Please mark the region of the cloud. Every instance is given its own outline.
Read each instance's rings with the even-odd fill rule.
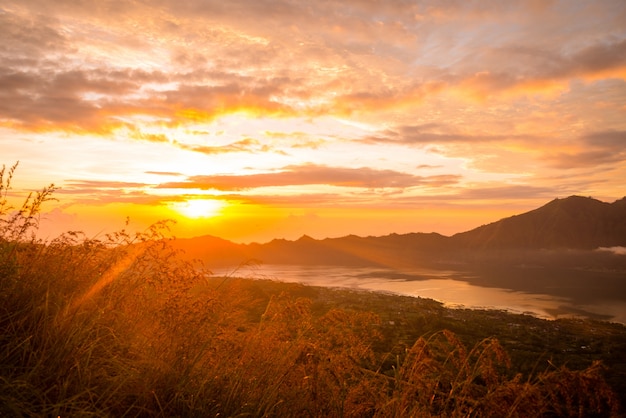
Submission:
[[[6,10],[0,10],[0,26],[2,30],[0,34],[0,56],[5,65],[30,66],[38,64],[42,58],[51,53],[65,50],[69,48],[69,40],[55,27],[58,23],[55,18],[51,20],[43,14],[17,14]]]
[[[148,189],[153,186],[149,184],[136,182],[110,181],[84,180],[68,180],[54,193],[65,196],[72,196],[71,204],[67,204],[68,207],[77,204],[95,205],[99,206],[118,203],[122,203],[155,206],[160,206],[172,200],[171,198],[150,194]]]
[[[132,138],[139,139],[155,143],[168,143],[173,142],[164,134],[155,134],[147,133],[139,131],[130,125],[129,128],[132,132]]]
[[[106,188],[113,189],[128,188],[143,187],[149,184],[136,182],[114,181],[87,180],[68,180],[64,183],[66,183],[68,187],[85,188],[85,187],[92,188]]]
[[[425,164],[421,164],[416,167],[418,169],[434,169],[444,167],[441,165],[435,165]]]
[[[529,95],[568,91],[570,82],[574,79],[594,80],[605,78],[618,78],[626,80],[626,40],[604,40],[575,51],[567,53],[537,47],[517,46],[508,46],[489,51],[493,56],[486,58],[494,63],[486,68],[473,74],[458,77],[456,83],[461,90],[466,90],[473,97],[484,100],[495,94]],[[511,64],[500,65],[499,61]]]
[[[375,86],[370,85],[368,90],[358,90],[358,84],[356,89],[349,91],[345,94],[337,96],[328,106],[323,106],[317,111],[343,116],[349,116],[355,114],[364,114],[405,109],[417,106],[421,104],[427,99],[432,97],[446,88],[446,83],[437,80],[433,80],[422,83],[405,86],[400,86],[391,88],[386,86]],[[363,86],[364,89],[368,87]]]
[[[109,131],[107,127],[126,125],[118,118],[135,114],[148,113],[158,114],[164,112],[151,106],[143,106],[142,100],[132,102],[125,97],[138,92],[144,83],[155,80],[163,81],[163,76],[159,73],[149,74],[141,71],[75,70],[57,72],[45,70],[18,72],[5,67],[0,69],[0,119],[11,121],[12,126],[32,130],[83,130],[100,132]]]
[[[8,1],[4,14],[0,14],[0,55],[3,59],[0,123],[25,130],[78,130],[109,134],[117,128],[140,124],[134,119],[147,115],[170,127],[210,122],[221,116],[234,113],[272,117],[335,115],[340,116],[364,116],[415,109],[444,95],[460,91],[484,101],[495,95],[524,95],[566,89],[571,78],[624,77],[626,41],[602,36],[584,37],[592,29],[609,33],[617,21],[600,30],[593,23],[624,11],[616,3],[597,9],[585,4],[578,9],[531,1],[505,5],[495,2],[408,2],[332,1],[311,3],[302,1],[186,1],[160,0],[149,3],[108,0],[94,5],[68,0],[56,2],[54,7],[44,1]],[[555,24],[560,31],[573,23],[587,41],[564,49],[544,32]],[[463,140],[451,134],[432,134],[435,142]],[[414,138],[416,142],[429,140],[428,131]],[[580,12],[589,17],[590,23],[579,23]],[[509,22],[517,22],[518,32],[509,30]],[[534,33],[536,27],[544,39]]]
[[[247,152],[251,153],[266,152],[272,151],[270,146],[261,144],[258,140],[247,138],[225,145],[216,146],[196,145],[190,145],[179,143],[175,144],[183,149],[210,155],[214,155],[238,152]]]
[[[63,182],[63,185],[54,193],[65,194],[88,194],[101,195],[105,193],[109,193],[113,195],[122,195],[128,192],[128,190],[146,188],[152,186],[149,184],[137,182],[113,181],[87,180],[67,180]]]
[[[149,174],[164,176],[183,176],[183,174],[179,172],[175,172],[157,171],[147,171],[144,173]]]
[[[601,132],[592,132],[585,135],[581,138],[584,144],[593,147],[600,147],[617,153],[625,151],[626,137],[626,131],[603,131]]]
[[[290,143],[289,147],[296,149],[309,149],[316,150],[322,147],[329,142],[328,135],[324,135],[324,139],[319,137],[319,135],[313,135],[302,131],[286,132],[264,131],[264,136],[272,140],[277,140],[283,142],[288,142]]]
[[[551,166],[561,169],[571,169],[585,167],[597,167],[610,164],[621,163],[626,163],[626,131],[603,131],[599,132],[592,132],[584,135],[577,139],[573,145],[578,149],[568,152],[552,152],[548,151],[544,159],[548,161]]]
[[[36,1],[10,3],[0,16],[0,56],[3,68],[0,70],[0,124],[26,130],[88,131],[107,134],[119,127],[134,125],[133,118],[138,115],[148,115],[171,125],[194,123],[200,120],[211,120],[220,115],[239,112],[278,116],[291,113],[289,106],[276,100],[287,86],[293,92],[299,82],[282,76],[253,75],[247,76],[239,73],[239,69],[252,68],[246,64],[257,64],[264,50],[245,48],[243,44],[224,40],[233,29],[216,30],[216,38],[206,46],[201,36],[193,42],[186,41],[179,54],[194,54],[198,57],[197,66],[177,69],[170,66],[168,73],[146,69],[141,58],[153,59],[148,52],[172,48],[172,54],[180,40],[191,37],[188,28],[177,33],[178,24],[171,24],[164,38],[147,36],[146,33],[156,33],[172,16],[163,16],[155,9],[128,2],[104,1],[93,7],[101,12],[96,14],[91,6],[87,8],[80,2],[60,1],[55,9]],[[241,56],[250,61],[234,62],[215,66],[209,63],[219,55],[232,58],[241,45]],[[215,56],[206,50],[212,45],[220,47]],[[159,68],[165,68],[173,61],[160,63]],[[115,61],[121,56],[128,56],[126,61]],[[194,22],[199,25],[206,27],[206,22]],[[166,39],[172,44],[160,44]],[[115,18],[124,14],[124,20]],[[140,19],[132,25],[134,18]]]
[[[285,195],[268,194],[258,195],[240,195],[236,194],[222,195],[221,198],[249,204],[274,205],[300,207],[318,207],[330,204],[334,206],[366,206],[372,208],[391,208],[395,209],[428,205],[438,207],[465,206],[467,201],[480,202],[491,202],[495,199],[509,201],[525,201],[529,200],[542,202],[552,200],[556,195],[565,197],[577,193],[580,189],[566,185],[544,186],[537,186],[517,184],[494,185],[486,184],[481,184],[468,188],[457,187],[452,190],[447,190],[442,193],[432,194],[418,194],[402,193],[387,195],[383,198],[366,193],[353,192],[345,193],[305,193]]]
[[[175,116],[180,119],[209,121],[220,115],[242,112],[258,116],[286,116],[294,113],[290,107],[273,99],[273,95],[281,93],[279,87],[271,81],[264,85],[258,86],[248,86],[244,84],[210,85],[182,85],[175,90],[164,92],[165,99],[163,103],[173,109],[177,109]]]
[[[452,184],[459,182],[459,177],[454,175],[438,175],[426,177],[412,175],[391,170],[377,170],[365,167],[356,168],[329,167],[321,165],[308,164],[297,166],[286,166],[279,172],[245,175],[231,175],[193,176],[184,182],[163,183],[157,187],[162,188],[178,188],[211,189],[225,191],[237,191],[265,187],[324,185],[358,188],[403,188],[419,186],[426,186],[435,187]]]
[[[563,58],[563,64],[554,73],[554,77],[570,77],[574,76],[593,77],[606,75],[611,76],[616,76],[622,78],[626,77],[626,39],[618,41],[603,41],[589,46],[570,55]]]
[[[404,125],[396,126],[366,137],[356,140],[360,142],[374,144],[421,145],[424,146],[438,144],[467,143],[478,143],[500,141],[515,138],[515,135],[477,134],[470,134],[458,132],[458,129],[451,125],[429,123],[421,125]]]
[[[0,119],[11,121],[12,126],[32,130],[83,130],[99,132],[110,132],[114,127],[130,126],[133,131],[133,117],[137,115],[151,116],[173,125],[192,122],[209,121],[220,115],[243,112],[259,115],[281,116],[293,113],[290,108],[273,100],[272,96],[279,88],[271,84],[253,88],[238,84],[218,85],[201,85],[181,84],[175,89],[164,91],[146,89],[146,84],[170,82],[184,76],[167,76],[160,72],[93,70],[89,71],[77,70],[55,72],[47,71],[18,72],[6,67],[0,69]]]
[[[568,195],[572,193],[562,187],[543,186],[539,186],[516,184],[511,184],[507,185],[491,186],[486,185],[479,187],[464,189],[458,193],[458,198],[462,199],[477,200],[510,199],[542,199],[540,198],[550,199],[559,196]]]

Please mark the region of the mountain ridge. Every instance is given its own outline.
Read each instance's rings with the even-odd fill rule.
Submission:
[[[566,198],[555,199],[536,209],[509,217],[463,232],[448,237],[435,232],[427,233],[418,232],[364,237],[352,235],[336,238],[315,239],[305,234],[296,240],[276,239],[266,243],[239,244],[209,235],[200,237],[177,239],[175,245],[184,250],[190,257],[204,260],[215,265],[236,265],[245,260],[257,259],[266,264],[367,265],[395,266],[433,259],[444,253],[489,250],[591,250],[601,247],[626,246],[626,197],[611,203],[603,202],[593,198],[573,195]]]
[[[590,249],[626,245],[626,197],[611,203],[603,202],[592,198],[574,195],[563,199],[555,199],[536,209],[516,215],[464,232],[453,235],[452,238],[462,247],[485,248],[563,249]]]

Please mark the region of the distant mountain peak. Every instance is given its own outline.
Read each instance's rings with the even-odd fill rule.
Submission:
[[[601,201],[589,196],[572,195],[564,198],[556,198],[544,206],[555,205],[562,205],[583,204],[609,204]]]
[[[593,198],[575,195],[560,199],[555,199],[543,206],[525,213],[502,219],[498,221],[454,236],[455,243],[462,247],[485,248],[570,248],[585,249],[626,244],[626,204],[621,203],[623,199],[610,204]]]

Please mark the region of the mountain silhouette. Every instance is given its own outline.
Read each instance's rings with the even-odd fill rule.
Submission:
[[[573,196],[563,199],[556,199],[536,209],[450,236],[433,233],[416,233],[361,237],[355,235],[317,240],[305,235],[296,240],[275,239],[266,243],[238,244],[211,236],[174,240],[173,245],[183,250],[183,257],[201,260],[211,270],[224,268],[236,276],[248,262],[261,264],[260,269],[273,265],[286,265],[327,267],[376,267],[378,278],[382,272],[391,279],[422,280],[432,274],[439,275],[445,272],[445,277],[468,282],[474,285],[549,295],[574,301],[584,306],[615,300],[622,301],[626,292],[626,257],[613,251],[594,251],[600,247],[626,247],[626,198],[610,203],[579,196]]]
[[[556,199],[537,209],[497,221],[450,237],[434,233],[393,234],[376,237],[361,237],[353,235],[317,240],[305,235],[295,241],[276,239],[266,243],[239,244],[209,236],[175,240],[175,245],[184,250],[188,257],[204,260],[211,266],[232,266],[248,260],[258,260],[265,264],[334,265],[354,266],[361,265],[401,266],[436,262],[440,259],[454,260],[454,254],[494,250],[591,250],[601,247],[626,246],[626,197],[611,204],[587,197],[571,196],[563,199]]]
[[[514,216],[465,232],[454,235],[451,240],[454,247],[473,248],[508,249],[512,248],[527,249],[591,249],[626,245],[626,197],[611,204],[587,197],[571,196],[564,199],[556,199],[539,208],[523,214]]]

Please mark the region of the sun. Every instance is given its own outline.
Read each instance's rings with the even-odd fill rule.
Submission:
[[[222,201],[209,199],[192,199],[182,202],[177,202],[172,204],[173,209],[188,218],[194,219],[205,218],[210,218],[216,216],[225,205]]]

